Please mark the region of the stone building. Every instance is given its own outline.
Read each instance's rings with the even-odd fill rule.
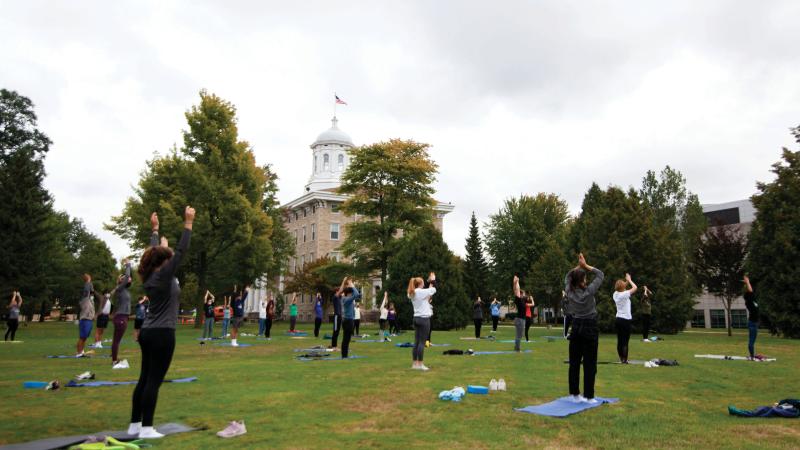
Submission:
[[[745,235],[749,234],[755,215],[755,210],[750,200],[741,200],[719,204],[703,205],[703,211],[708,221],[710,226],[720,226],[733,227]],[[692,328],[727,328],[727,319],[723,299],[704,292],[696,300],[693,317],[688,326]],[[732,328],[747,328],[747,313],[743,297],[738,297],[731,303],[731,316]]]
[[[346,259],[339,248],[344,241],[349,223],[365,219],[361,217],[344,215],[339,209],[348,196],[337,193],[341,176],[350,163],[348,150],[354,146],[352,139],[338,127],[338,119],[334,116],[331,128],[322,132],[311,145],[312,161],[311,174],[303,195],[283,205],[286,212],[284,225],[296,242],[296,253],[288,262],[288,272],[293,273],[302,269],[303,265],[325,256],[338,261]],[[314,320],[313,299],[309,294],[298,294],[298,321],[306,322]],[[442,230],[444,216],[455,208],[452,204],[438,203],[434,208],[434,224],[437,229]],[[371,286],[363,292],[364,297],[363,304],[364,309],[374,308],[375,292],[381,288],[379,278],[371,280]],[[261,299],[268,294],[264,286],[255,288],[253,298],[248,303],[248,311],[252,307],[256,312]],[[282,277],[276,282],[278,291],[283,293],[287,303],[291,298],[292,293],[284,292],[284,278]],[[284,307],[284,316],[288,315],[288,307]]]

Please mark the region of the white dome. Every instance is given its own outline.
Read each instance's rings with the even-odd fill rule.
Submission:
[[[332,120],[332,127],[324,132],[320,133],[315,141],[311,146],[312,148],[318,145],[329,144],[338,144],[352,147],[354,145],[352,140],[349,135],[338,128],[338,120],[335,116]]]

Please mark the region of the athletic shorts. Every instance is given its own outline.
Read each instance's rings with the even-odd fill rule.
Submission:
[[[88,319],[81,319],[79,322],[79,335],[80,339],[86,339],[90,336],[93,324],[93,321]]]
[[[134,324],[134,329],[137,330],[141,329],[143,324],[144,319],[135,319]]]
[[[109,321],[109,315],[99,315],[97,319],[97,323],[96,325],[98,329],[103,329],[107,328]]]
[[[243,323],[244,317],[233,317],[232,320],[232,326],[237,329],[241,327]]]

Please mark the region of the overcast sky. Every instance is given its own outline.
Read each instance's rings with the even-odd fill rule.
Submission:
[[[55,142],[46,160],[48,189],[54,194],[56,207],[84,220],[89,229],[107,241],[118,258],[128,253],[127,245],[101,226],[121,210],[148,158],[181,142],[185,111],[196,102],[203,87],[237,105],[240,137],[251,144],[259,164],[271,163],[280,177],[280,201],[285,203],[300,195],[310,175],[312,141],[331,124],[333,91],[350,104],[339,109],[340,128],[349,133],[357,145],[398,137],[430,143],[439,168],[436,197],[457,207],[445,220],[445,239],[455,252],[462,255],[470,212],[475,211],[482,223],[510,196],[541,191],[558,193],[576,214],[589,183],[638,186],[645,171],[670,165],[682,171],[704,204],[749,198],[758,180],[770,180],[769,169],[783,146],[795,146],[787,128],[800,124],[800,26],[800,1],[503,1],[354,2],[342,1],[119,2],[0,0],[0,87],[17,91],[35,101],[40,127]]]

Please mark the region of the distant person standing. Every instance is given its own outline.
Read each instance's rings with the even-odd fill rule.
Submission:
[[[478,339],[480,338],[483,315],[483,303],[480,297],[478,296],[473,304],[473,318],[475,330],[475,338]]]
[[[339,290],[337,290],[332,298],[333,302],[333,309],[334,313],[333,322],[333,328],[331,340],[331,351],[338,351],[338,338],[341,326],[342,326],[342,315],[341,300],[342,292]]]
[[[382,302],[380,306],[379,313],[380,340],[381,342],[385,341],[387,333],[386,328],[387,328],[388,314],[388,291],[384,290],[384,294]]]
[[[389,332],[391,336],[394,336],[400,333],[397,319],[397,313],[394,304],[390,302],[389,307],[388,319],[389,325]]]
[[[130,314],[130,309],[131,299],[129,289],[132,283],[131,270],[131,264],[126,258],[123,262],[125,269],[124,274],[118,277],[116,288],[114,290],[114,294],[116,298],[116,305],[113,317],[114,332],[112,344],[112,367],[116,366],[119,362],[118,357],[119,346],[126,331]],[[123,368],[124,364],[118,367]]]
[[[517,352],[521,352],[521,342],[525,326],[525,313],[527,301],[527,297],[524,291],[520,289],[519,280],[518,276],[513,276],[513,282],[514,302],[516,310],[516,314],[514,322],[515,330],[515,345],[514,350]]]
[[[749,357],[752,361],[756,359],[755,348],[755,344],[758,334],[759,318],[759,307],[749,276],[745,275],[743,278],[745,292],[744,293],[745,305],[748,312],[748,328],[749,332],[748,345]]]
[[[213,328],[215,319],[215,315],[214,306],[215,298],[208,289],[205,294],[204,301],[204,323],[203,340],[209,340],[213,338]]]
[[[494,297],[490,305],[490,312],[492,320],[492,333],[496,333],[500,317],[500,311],[501,303]]]
[[[642,333],[643,341],[647,343],[651,342],[649,339],[649,334],[651,323],[651,310],[652,312],[651,303],[651,297],[652,291],[649,290],[647,286],[643,286],[643,295],[641,298],[641,306],[642,328]]]
[[[275,303],[274,299],[271,293],[266,306],[266,312],[267,318],[266,316],[265,333],[265,337],[269,340],[271,340],[271,330],[275,316]]]
[[[94,346],[96,348],[102,348],[102,338],[105,330],[108,326],[112,303],[111,302],[111,294],[106,290],[101,298],[99,310],[96,319],[95,341]]]
[[[416,370],[429,371],[428,367],[423,363],[425,345],[430,342],[431,328],[431,318],[433,314],[432,301],[432,297],[436,292],[437,281],[434,272],[430,272],[428,279],[428,287],[424,287],[426,282],[420,277],[410,278],[407,293],[408,298],[411,302],[413,307],[413,311],[415,334],[415,342],[412,351],[412,369]]]
[[[628,364],[629,343],[632,326],[631,301],[631,297],[638,289],[636,285],[632,280],[630,274],[626,273],[625,280],[617,280],[615,284],[615,290],[613,297],[617,311],[615,321],[615,325],[617,333],[617,351],[621,364]],[[630,289],[625,290],[630,285]]]
[[[318,338],[323,318],[323,308],[322,295],[318,292],[315,297],[314,301],[315,315],[314,336]]]
[[[231,296],[223,296],[223,309],[222,332],[222,338],[228,337],[228,332],[230,323],[231,315]]]
[[[259,330],[257,336],[262,336],[265,334],[266,326],[267,310],[266,312],[267,301],[262,298],[259,303],[259,308],[258,312],[259,318]]]
[[[355,304],[354,311],[355,316],[354,319],[354,332],[356,336],[360,335],[361,310],[361,305],[359,301],[358,303]]]
[[[233,318],[232,322],[233,328],[232,335],[231,346],[237,347],[239,346],[238,341],[239,332],[244,320],[244,307],[246,299],[247,299],[249,286],[246,285],[242,293],[237,293],[232,305],[233,309]]]
[[[532,295],[529,294],[526,299],[525,312],[525,338],[526,342],[530,342],[529,337],[529,330],[532,324],[533,316],[533,310],[535,303]]]
[[[18,291],[14,291],[10,302],[8,308],[9,311],[7,323],[7,330],[5,334],[5,341],[9,340],[14,341],[15,339],[15,334],[18,328],[19,323],[20,311],[22,303],[22,297]]]
[[[578,258],[579,264],[565,276],[565,290],[569,313],[572,315],[569,339],[569,392],[571,401],[597,403],[594,390],[597,367],[597,355],[599,334],[595,296],[601,285],[604,278],[603,272],[587,264],[584,256],[581,252]],[[584,393],[582,397],[579,388],[581,363],[584,369]],[[587,271],[595,275],[591,283],[587,283]]]
[[[76,356],[81,357],[85,356],[84,349],[86,340],[91,334],[92,327],[95,316],[95,308],[93,296],[95,295],[90,274],[84,274],[84,286],[79,304],[80,311],[79,318],[79,338],[76,347],[77,351]]]
[[[146,317],[147,309],[149,302],[147,296],[141,296],[137,302],[135,311],[134,332],[134,340],[138,342],[141,328]]]
[[[293,294],[292,300],[290,306],[290,327],[289,332],[292,333],[296,332],[296,327],[298,312],[297,302],[296,298],[296,294]]]
[[[360,299],[361,295],[350,277],[345,277],[339,291],[343,293],[342,299],[343,313],[343,327],[344,333],[342,343],[342,358],[348,358],[349,354],[349,346],[354,329],[355,311],[355,302]]]

